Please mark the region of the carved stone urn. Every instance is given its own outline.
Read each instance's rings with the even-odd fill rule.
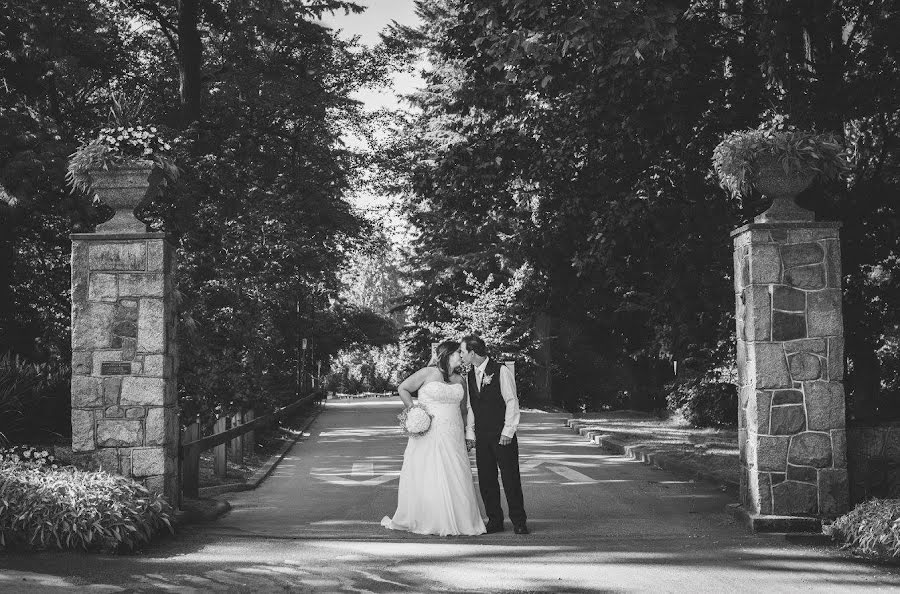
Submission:
[[[754,220],[758,223],[775,222],[803,222],[814,221],[814,212],[796,205],[796,197],[810,186],[815,176],[815,171],[804,169],[787,174],[775,157],[768,157],[760,160],[756,171],[753,175],[753,182],[755,186],[763,195],[772,200],[771,206],[764,212],[756,216]]]
[[[113,218],[96,226],[96,232],[109,234],[126,233],[146,233],[146,224],[135,217],[134,210],[143,202],[155,194],[158,186],[160,176],[154,173],[155,162],[147,160],[137,160],[122,165],[112,166],[108,169],[97,169],[89,171],[92,190],[103,203],[115,209]]]

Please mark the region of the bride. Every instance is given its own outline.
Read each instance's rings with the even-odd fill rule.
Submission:
[[[446,535],[476,535],[486,533],[485,525],[480,513],[465,441],[463,411],[467,411],[467,422],[473,422],[471,409],[468,405],[466,381],[455,371],[461,362],[458,342],[446,341],[437,346],[436,361],[430,366],[419,370],[401,383],[398,389],[404,404],[408,407],[413,404],[411,392],[419,391],[419,400],[433,417],[429,431],[424,436],[411,436],[408,441],[399,480],[397,508],[393,518],[385,516],[381,523],[386,528],[422,534]]]

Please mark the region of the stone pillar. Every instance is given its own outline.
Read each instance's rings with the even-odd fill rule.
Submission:
[[[741,506],[755,529],[784,531],[816,529],[810,518],[832,517],[846,510],[848,503],[846,452],[843,334],[839,223],[795,222],[752,223],[733,231],[739,385],[739,432],[741,471]]]
[[[73,452],[94,466],[131,477],[165,496],[177,506],[179,489],[177,472],[178,422],[176,377],[175,318],[172,282],[173,250],[161,233],[72,234],[72,408]]]

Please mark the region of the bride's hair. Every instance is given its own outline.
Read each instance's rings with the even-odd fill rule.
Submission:
[[[435,354],[430,363],[431,366],[435,366],[439,368],[443,376],[445,382],[449,381],[450,376],[453,371],[449,366],[449,362],[451,355],[460,348],[460,343],[455,341],[443,341],[436,347]]]

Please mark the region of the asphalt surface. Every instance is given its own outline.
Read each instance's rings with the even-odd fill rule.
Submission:
[[[532,534],[522,537],[511,532],[473,537],[424,537],[382,529],[380,519],[395,512],[397,482],[406,440],[396,430],[397,399],[328,401],[326,408],[269,479],[258,490],[225,495],[234,509],[215,523],[185,527],[176,537],[163,538],[138,555],[113,556],[61,553],[0,555],[0,592],[98,591],[103,592],[281,592],[603,592],[607,591],[716,592],[894,590],[900,585],[899,569],[857,561],[821,541],[748,533],[734,522],[725,509],[731,498],[710,485],[690,481],[598,449],[564,427],[564,415],[524,412],[519,433],[524,493]]]

